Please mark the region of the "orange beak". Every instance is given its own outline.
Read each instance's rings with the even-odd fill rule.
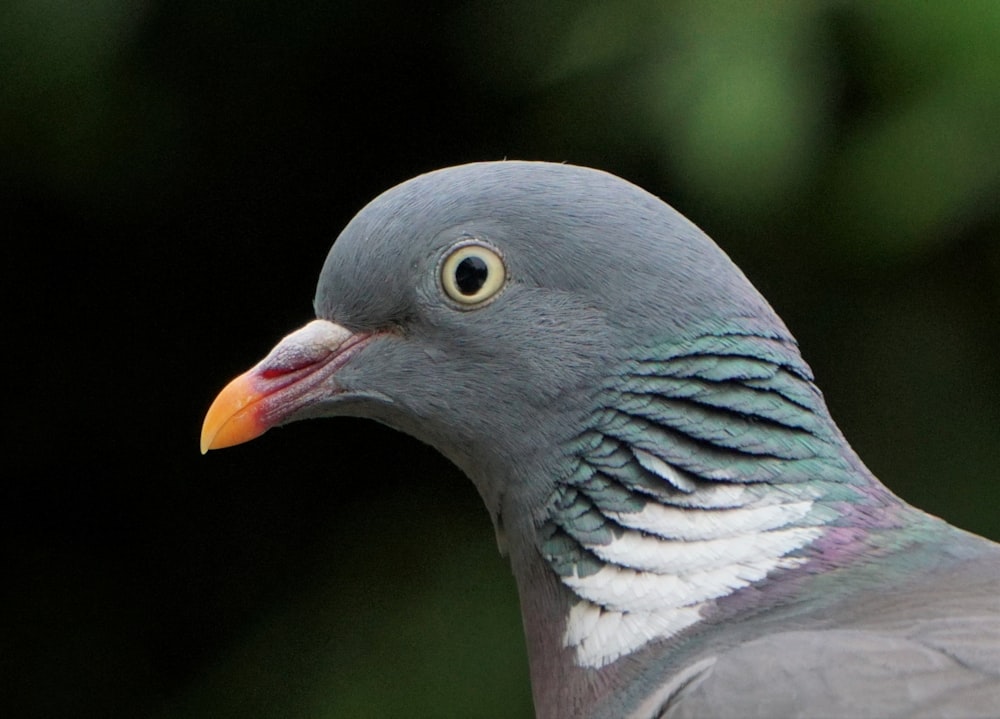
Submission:
[[[320,401],[336,396],[339,390],[332,380],[332,375],[366,344],[373,335],[353,333],[341,326],[325,320],[315,320],[281,340],[264,360],[226,385],[210,406],[204,420],[201,437],[201,452],[233,446],[256,438],[272,427],[296,419],[296,415]]]
[[[266,432],[269,427],[261,418],[259,402],[267,396],[255,387],[257,374],[253,369],[234,379],[220,392],[211,405],[204,419],[201,437],[201,453],[205,454],[208,450],[225,448],[249,441]]]

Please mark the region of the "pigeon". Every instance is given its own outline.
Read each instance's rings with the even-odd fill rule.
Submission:
[[[352,219],[331,247],[313,301],[317,318],[281,340],[263,360],[222,389],[203,421],[202,451],[240,444],[277,425],[320,416],[368,417],[431,444],[476,485],[516,579],[528,651],[534,706],[539,719],[691,717],[994,717],[1000,715],[1000,545],[960,530],[903,502],[872,475],[837,428],[792,335],[768,303],[720,248],[691,222],[657,197],[612,174],[567,164],[506,161],[467,164],[423,174],[382,193]]]

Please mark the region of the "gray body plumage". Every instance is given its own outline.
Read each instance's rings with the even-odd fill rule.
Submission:
[[[468,474],[486,503],[519,584],[538,717],[986,717],[1000,713],[1000,546],[956,529],[899,501],[869,473],[836,428],[790,333],[772,309],[722,251],[694,225],[654,196],[606,173],[562,164],[505,162],[468,165],[423,175],[386,192],[361,211],[334,244],[320,277],[315,303],[317,317],[375,337],[334,374],[329,396],[286,419],[340,413],[374,418],[433,445]],[[474,308],[459,307],[442,296],[440,258],[462,240],[485,241],[500,252],[507,270],[506,284],[492,300]]]

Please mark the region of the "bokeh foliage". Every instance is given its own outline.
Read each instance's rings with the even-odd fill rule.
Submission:
[[[0,699],[7,716],[296,717],[525,717],[531,714],[515,590],[473,489],[431,450],[372,424],[336,420],[273,433],[244,448],[198,458],[195,442],[202,411],[223,382],[308,318],[314,277],[338,228],[374,194],[422,170],[479,159],[535,158],[599,166],[646,186],[700,224],[735,258],[794,330],[846,435],[878,475],[905,499],[971,530],[1000,539],[1000,241],[1000,4],[992,1],[725,1],[385,2],[132,0],[6,0],[0,7],[0,180],[11,237],[7,346],[12,410],[3,546],[7,550]]]

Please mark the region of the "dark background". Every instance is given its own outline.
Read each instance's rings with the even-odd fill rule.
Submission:
[[[704,227],[748,273],[795,332],[841,427],[878,476],[905,499],[971,530],[1000,539],[1000,242],[1000,6],[995,2],[528,2],[298,2],[5,0],[0,6],[0,193],[5,227],[5,407],[0,648],[0,712],[9,717],[528,717],[531,709],[515,589],[472,485],[432,451],[370,422],[328,419],[277,430],[250,445],[201,457],[196,449],[203,412],[222,385],[309,317],[315,280],[330,243],[349,218],[377,193],[419,172],[467,161],[504,158],[543,159],[602,167],[647,187]]]

